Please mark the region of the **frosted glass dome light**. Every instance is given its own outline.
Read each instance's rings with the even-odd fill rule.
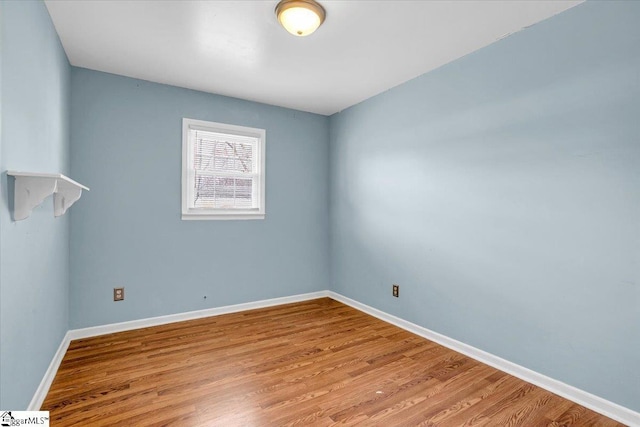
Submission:
[[[277,5],[275,11],[279,21],[284,28],[290,33],[296,36],[306,36],[314,32],[324,21],[326,14],[325,10],[320,4],[313,0],[282,0]]]

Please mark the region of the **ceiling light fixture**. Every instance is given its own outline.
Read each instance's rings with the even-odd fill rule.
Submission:
[[[275,12],[280,23],[288,32],[296,36],[306,36],[314,32],[325,20],[326,13],[323,7],[314,0],[281,0],[276,7]]]

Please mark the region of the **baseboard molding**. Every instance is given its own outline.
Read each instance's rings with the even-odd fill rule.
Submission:
[[[602,398],[511,362],[494,355],[405,320],[359,302],[332,291],[328,291],[329,297],[377,318],[463,354],[488,365],[533,384],[615,420],[633,427],[640,427],[640,413],[634,411]]]
[[[63,338],[46,371],[32,399],[27,408],[28,411],[39,411],[44,401],[64,356],[69,346],[71,340],[69,337],[70,335],[69,330]]]
[[[439,344],[526,381],[632,427],[640,427],[640,413],[521,366],[479,349],[354,300],[332,291],[325,291],[316,292],[194,311],[150,318],[72,330],[66,333],[29,405],[28,410],[39,410],[44,400],[67,349],[72,340],[189,320],[310,300],[325,297],[329,297],[370,315]]]
[[[142,328],[219,315],[298,302],[320,298],[328,297],[328,290],[310,293],[226,306],[150,318],[91,327],[67,331],[34,395],[26,410],[35,411],[40,410],[64,356],[72,340],[79,339]]]
[[[299,302],[328,296],[328,291],[319,291],[310,293],[296,295],[225,306],[162,316],[130,321],[72,330],[69,331],[71,340],[79,339],[143,328],[196,319],[249,310]]]

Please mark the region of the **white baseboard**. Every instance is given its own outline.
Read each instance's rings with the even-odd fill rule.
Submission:
[[[296,295],[225,306],[155,317],[79,329],[70,330],[69,333],[72,340],[137,329],[183,321],[196,319],[249,310],[305,301],[329,296],[327,291],[319,291],[310,293]]]
[[[189,320],[304,301],[325,297],[329,297],[370,315],[458,352],[526,381],[632,427],[640,427],[640,413],[614,403],[506,360],[494,355],[405,320],[351,299],[335,292],[326,290],[316,292],[201,310],[137,320],[111,324],[68,331],[53,358],[27,410],[39,410],[44,400],[66,351],[72,340]]]
[[[136,329],[213,316],[292,303],[321,298],[328,296],[328,291],[319,291],[310,293],[251,302],[169,315],[91,327],[67,331],[32,399],[27,410],[36,411],[40,409],[44,401],[64,356],[72,340],[131,330]]]
[[[64,356],[69,346],[71,340],[69,337],[70,335],[69,330],[63,338],[46,371],[32,399],[27,408],[28,411],[39,411],[44,401]]]
[[[332,291],[328,291],[329,297],[375,317],[379,319],[437,343],[528,382],[547,390],[615,420],[633,427],[640,427],[640,413],[622,406],[524,367],[479,349],[382,311],[371,307]]]

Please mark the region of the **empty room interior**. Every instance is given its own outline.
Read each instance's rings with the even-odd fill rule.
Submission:
[[[23,411],[44,411],[50,425],[205,426],[317,425],[444,426],[640,426],[640,1],[344,1],[338,0],[186,1],[0,0],[0,406],[3,422]]]

